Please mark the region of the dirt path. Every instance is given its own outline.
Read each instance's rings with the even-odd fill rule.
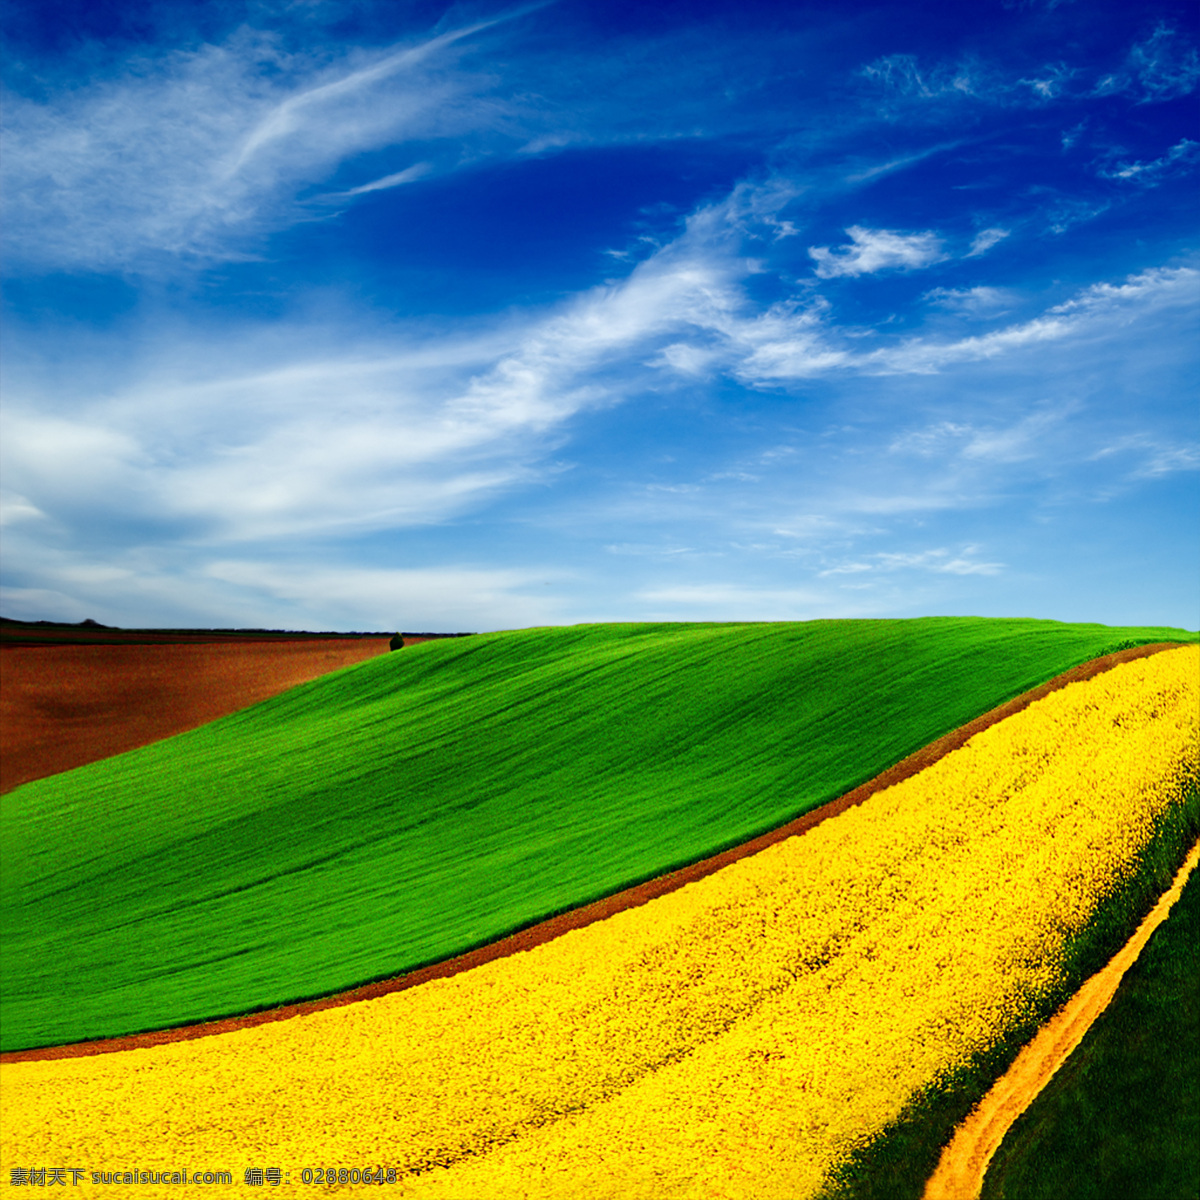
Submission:
[[[923,1200],[978,1200],[989,1163],[1015,1120],[1024,1112],[1080,1042],[1092,1024],[1110,1003],[1126,971],[1135,961],[1154,930],[1163,922],[1200,858],[1200,842],[1195,843],[1173,882],[1125,945],[1107,965],[1089,979],[1019,1054],[1011,1066],[958,1128],[923,1192]]]
[[[490,944],[421,969],[319,999],[201,1023],[112,1038],[0,1054],[0,1063],[90,1056],[211,1036],[372,999],[454,974],[541,945],[573,929],[581,928],[669,893],[792,836],[803,834],[818,824],[868,799],[871,795],[912,776],[966,743],[971,737],[1055,690],[1093,677],[1122,663],[1179,647],[1179,643],[1157,643],[1120,651],[1086,662],[997,707],[926,746],[854,790],[774,830],[714,856],[539,923]]]

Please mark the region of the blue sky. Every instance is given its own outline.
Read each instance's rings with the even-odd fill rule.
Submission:
[[[15,0],[6,7],[2,610],[5,616],[155,626],[481,630],[588,621],[794,619],[969,614],[1200,626],[1198,240],[1200,25],[1194,3],[1060,0],[855,4],[570,0],[521,6],[325,0]]]

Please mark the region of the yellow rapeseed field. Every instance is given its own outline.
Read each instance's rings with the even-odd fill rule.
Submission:
[[[1099,902],[1135,870],[1160,813],[1196,789],[1200,773],[1200,647],[1155,654],[1053,693],[983,733],[927,770],[811,830],[667,896],[524,953],[385,998],[218,1037],[84,1059],[14,1064],[3,1067],[1,1160],[6,1185],[13,1167],[100,1170],[231,1170],[239,1187],[246,1168],[281,1168],[284,1190],[302,1191],[305,1168],[395,1167],[397,1181],[384,1195],[452,1200],[666,1200],[696,1197],[796,1200],[814,1193],[836,1165],[894,1119],[909,1099],[1003,1037],[1025,1014],[1039,1012],[1060,982],[1065,940],[1088,923]],[[153,1184],[135,1189],[141,1197],[179,1193]],[[121,1186],[88,1185],[91,1196],[124,1191]]]

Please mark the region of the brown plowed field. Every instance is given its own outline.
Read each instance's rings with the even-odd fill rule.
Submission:
[[[1091,678],[1119,664],[1178,647],[1178,643],[1158,643],[1119,651],[1080,665],[990,711],[923,748],[847,794],[772,831],[712,857],[554,917],[502,939],[450,959],[402,975],[315,1000],[204,1023],[106,1039],[0,1054],[0,1063],[82,1057],[216,1035],[374,998],[440,978],[445,978],[493,960],[528,950],[574,929],[581,928],[674,891],[725,866],[805,831],[932,765],[947,754],[965,744],[971,737],[1061,687]]]
[[[389,651],[389,638],[325,638],[255,641],[246,639],[166,645],[102,645],[6,646],[0,650],[0,794],[25,783],[146,745],[230,714],[334,670]],[[406,644],[427,640],[408,637]]]

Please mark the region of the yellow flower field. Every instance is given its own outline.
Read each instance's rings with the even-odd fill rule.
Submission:
[[[1135,870],[1161,813],[1195,791],[1200,774],[1200,647],[1155,654],[1052,693],[917,775],[811,830],[662,898],[518,955],[381,999],[216,1037],[90,1058],[5,1065],[0,1093],[0,1160],[6,1184],[12,1168],[231,1170],[239,1187],[246,1167],[280,1167],[288,1190],[301,1190],[304,1168],[393,1166],[398,1180],[384,1195],[455,1200],[739,1197],[786,1200],[812,1195],[835,1166],[894,1119],[909,1099],[996,1041],[1056,991],[1066,939],[1086,926],[1100,901]],[[173,1186],[138,1186],[141,1197],[176,1194]],[[121,1186],[87,1184],[90,1195],[122,1191]]]

